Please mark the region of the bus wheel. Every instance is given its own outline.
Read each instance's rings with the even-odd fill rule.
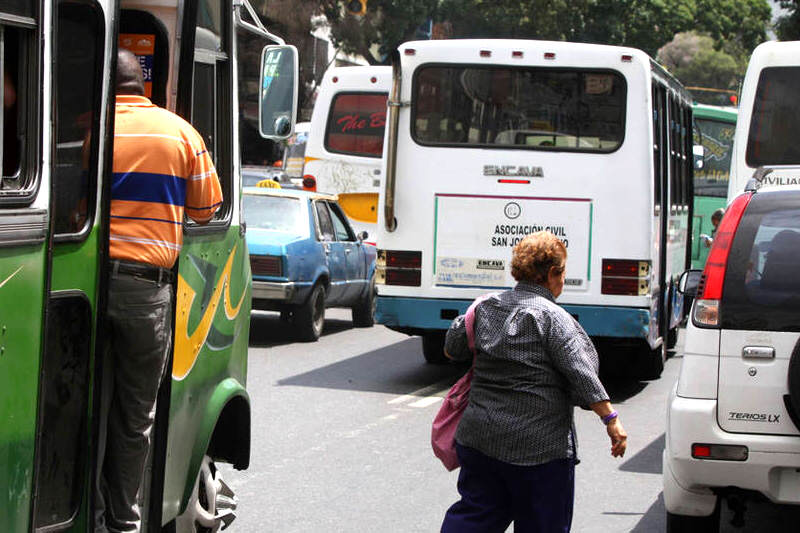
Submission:
[[[422,347],[424,358],[428,364],[445,364],[449,362],[449,360],[444,354],[445,331],[440,331],[423,334],[422,337]]]
[[[637,355],[640,359],[638,367],[639,370],[638,375],[639,379],[648,380],[654,380],[659,378],[663,370],[666,359],[666,343],[662,342],[658,347],[652,350],[644,340],[644,346],[642,351]]]
[[[324,286],[318,282],[313,288],[308,300],[294,312],[294,324],[298,335],[301,340],[312,342],[318,340],[322,332],[324,324],[325,304],[325,298],[326,294]]]
[[[367,293],[363,299],[358,304],[352,308],[352,320],[355,327],[371,327],[375,323],[374,318],[376,307],[376,296],[375,277],[373,276],[367,289]]]
[[[175,519],[175,533],[196,533],[216,532],[227,527],[235,518],[235,512],[238,501],[233,492],[223,480],[214,462],[206,455],[203,459],[198,477],[185,512]]]

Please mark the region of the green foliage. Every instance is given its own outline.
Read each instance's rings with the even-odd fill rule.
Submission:
[[[439,0],[368,0],[366,16],[354,16],[345,13],[340,1],[328,0],[323,3],[323,12],[331,25],[331,37],[334,44],[346,53],[360,54],[374,64],[388,61],[388,54],[403,42],[414,39],[417,29],[432,16]]]
[[[512,0],[443,0],[437,17],[453,23],[454,37],[499,37],[566,40],[623,45],[639,48],[652,55],[678,32],[694,30],[709,34],[716,43],[716,49],[733,48],[747,52],[764,40],[771,13],[768,0]]]
[[[780,7],[787,11],[785,14],[778,18],[775,27],[776,34],[780,40],[796,40],[800,39],[800,0],[783,0],[779,2]]]
[[[724,50],[714,49],[715,41],[710,36],[698,34],[697,32],[683,32],[675,35],[674,39],[659,49],[656,59],[663,65],[686,86],[719,89],[736,89],[745,72],[747,59]],[[693,94],[697,100],[705,103],[726,104],[729,94],[699,91]]]

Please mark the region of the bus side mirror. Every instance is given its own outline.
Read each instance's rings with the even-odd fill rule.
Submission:
[[[262,50],[261,59],[259,101],[259,128],[261,136],[268,139],[279,140],[288,138],[292,133],[296,119],[298,92],[298,51],[293,45],[268,45]]]
[[[678,286],[678,291],[685,296],[692,298],[696,297],[697,290],[702,274],[702,270],[687,270],[681,275]]]
[[[693,145],[694,169],[699,170],[704,167],[704,160],[705,150],[704,146],[700,144],[695,144],[697,145]]]

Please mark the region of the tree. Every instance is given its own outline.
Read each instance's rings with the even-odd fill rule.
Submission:
[[[776,22],[775,29],[777,35],[780,40],[796,40],[800,39],[800,0],[783,0],[778,3],[782,9],[785,10],[785,14],[781,15]]]
[[[658,50],[657,60],[663,65],[685,85],[721,89],[735,89],[743,76],[747,61],[741,60],[724,51],[714,49],[714,41],[709,35],[702,35],[695,32],[685,32],[676,34],[673,40]]]
[[[438,15],[440,19],[452,21],[456,37],[503,37],[537,39],[553,39],[622,45],[640,48],[652,56],[662,46],[671,40],[676,33],[693,30],[709,34],[719,49],[732,48],[748,51],[765,39],[771,13],[767,0],[542,0],[443,0]]]
[[[379,64],[388,62],[388,55],[402,43],[414,39],[419,27],[433,16],[439,0],[368,0],[366,16],[351,16],[343,10],[342,1],[332,0],[324,0],[322,10],[331,26],[331,35],[333,43],[344,52],[363,56],[371,64]]]

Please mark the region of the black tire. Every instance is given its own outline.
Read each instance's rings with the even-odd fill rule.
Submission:
[[[680,515],[667,512],[666,529],[667,533],[715,533],[719,532],[720,524],[720,506],[719,500],[712,514],[708,516],[692,516]]]
[[[788,370],[788,383],[789,401],[796,415],[800,415],[800,340],[795,345],[791,355]]]
[[[322,332],[324,325],[325,301],[326,291],[323,285],[318,283],[313,288],[306,302],[297,309],[294,313],[294,325],[297,336],[304,341],[313,342],[318,340]]]
[[[678,327],[669,330],[667,335],[666,344],[667,349],[670,350],[674,349],[677,343],[678,337]]]
[[[352,319],[354,327],[370,327],[374,325],[375,321],[374,317],[376,308],[376,295],[375,278],[373,276],[367,288],[367,293],[356,306],[352,307]]]
[[[643,350],[637,354],[640,359],[638,367],[639,370],[638,375],[639,379],[646,380],[654,380],[660,378],[666,359],[666,347],[664,341],[656,349],[651,349],[645,341]]]
[[[432,333],[427,333],[422,336],[422,346],[424,358],[428,364],[432,364],[439,365],[448,363],[449,359],[444,354],[445,332],[430,332]]]

